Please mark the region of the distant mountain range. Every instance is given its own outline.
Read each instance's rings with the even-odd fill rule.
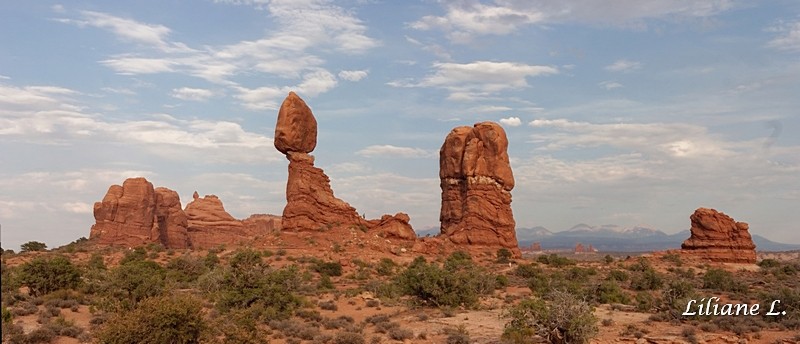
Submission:
[[[578,224],[565,231],[554,232],[540,226],[529,228],[517,228],[517,237],[521,248],[530,246],[534,242],[539,242],[544,250],[553,249],[573,249],[577,243],[581,243],[585,246],[590,244],[599,251],[622,252],[656,251],[656,250],[679,249],[682,242],[690,237],[690,231],[686,230],[673,234],[667,234],[659,230],[640,226],[635,226],[631,228],[626,228],[616,225],[591,226],[586,224]],[[800,245],[780,243],[772,241],[759,235],[752,235],[757,251],[787,251],[800,249]]]
[[[564,231],[554,232],[542,226],[530,228],[517,228],[516,232],[520,248],[530,247],[533,242],[539,242],[544,250],[555,249],[574,249],[577,242],[586,246],[590,245],[599,251],[612,252],[635,252],[654,251],[670,249],[679,249],[682,242],[690,237],[690,231],[686,230],[673,234],[668,234],[656,229],[640,226],[626,228],[616,225],[610,225],[592,226],[582,223]],[[760,235],[752,235],[757,251],[783,251],[800,250],[800,244],[787,244],[772,241]],[[416,231],[419,236],[434,236],[440,233],[439,227],[427,227]]]

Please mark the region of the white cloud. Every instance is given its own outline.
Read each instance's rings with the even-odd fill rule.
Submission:
[[[72,90],[50,86],[16,87],[0,85],[0,106],[6,111],[0,112],[0,137],[4,135],[23,138],[30,142],[53,144],[75,143],[75,139],[96,141],[107,147],[111,143],[122,143],[139,145],[156,155],[177,159],[198,159],[210,163],[261,163],[280,160],[281,156],[274,150],[272,138],[244,130],[240,124],[227,121],[199,120],[182,120],[171,116],[157,115],[151,120],[110,121],[84,110],[81,105],[66,96],[74,94]]]
[[[402,147],[390,145],[371,145],[355,153],[360,156],[369,157],[400,158],[428,158],[434,156],[433,153],[423,149],[408,147]]]
[[[771,40],[767,44],[768,47],[780,50],[791,51],[800,51],[800,20],[790,23],[780,22],[775,26],[768,28],[768,31],[780,33],[779,36]]]
[[[476,35],[502,35],[509,34],[531,25],[542,25],[558,23],[582,23],[634,27],[641,27],[645,25],[644,21],[650,19],[663,19],[702,18],[712,16],[734,7],[734,0],[719,0],[700,2],[689,0],[666,1],[652,0],[627,0],[617,1],[612,7],[601,1],[553,1],[545,0],[523,1],[493,0],[488,2],[472,1],[442,1],[446,13],[441,16],[429,15],[409,24],[411,28],[419,30],[441,29],[446,32],[449,38],[456,42],[466,42]]]
[[[183,88],[173,89],[172,97],[183,100],[201,101],[205,101],[214,96],[214,92],[210,90],[206,89],[193,88],[185,87],[181,87]]]
[[[328,91],[337,85],[337,81],[334,75],[326,70],[322,69],[317,69],[315,71],[305,74],[301,83],[294,86],[285,86],[283,87],[267,86],[251,89],[239,86],[232,87],[239,93],[233,96],[242,101],[242,105],[246,108],[252,110],[271,110],[278,109],[279,104],[291,90],[297,93],[302,97],[312,97]]]
[[[167,59],[157,58],[123,57],[117,57],[100,61],[100,63],[110,68],[123,75],[148,74],[171,72],[175,71],[176,62]]]
[[[4,75],[0,75],[0,80],[8,80],[12,78],[9,77]]]
[[[521,119],[518,117],[510,117],[506,118],[503,118],[499,120],[500,123],[504,125],[512,127],[516,127],[521,125]]]
[[[449,100],[472,100],[510,89],[519,89],[528,87],[527,77],[539,76],[558,73],[557,69],[549,66],[531,65],[508,62],[476,61],[475,62],[462,64],[456,63],[435,63],[433,66],[436,72],[425,77],[417,83],[409,80],[398,80],[388,83],[392,87],[430,87],[446,89],[450,92]]]
[[[627,60],[625,59],[621,59],[616,61],[612,64],[605,67],[606,70],[616,72],[627,72],[639,69],[643,66],[641,62]]]
[[[620,88],[624,86],[623,85],[617,82],[611,81],[604,81],[597,84],[601,87],[607,90],[611,90],[616,88]]]
[[[368,71],[366,70],[343,70],[338,73],[339,78],[349,81],[355,82],[363,79],[368,76]]]
[[[68,202],[63,204],[63,209],[69,212],[79,214],[93,214],[93,204],[82,202]]]
[[[478,112],[493,112],[508,111],[513,109],[511,108],[506,106],[486,105],[482,105],[484,106],[479,106],[470,108],[469,111]]]
[[[182,43],[168,42],[168,36],[172,30],[162,25],[142,23],[131,19],[123,18],[104,13],[92,11],[81,11],[81,19],[57,19],[57,21],[64,23],[77,25],[81,27],[90,26],[100,28],[111,32],[120,39],[124,41],[137,43],[152,47],[165,52],[187,52],[192,50]],[[55,12],[63,12],[63,6],[60,11]]]

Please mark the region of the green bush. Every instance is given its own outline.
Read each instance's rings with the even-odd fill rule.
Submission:
[[[207,269],[204,260],[199,259],[188,255],[183,255],[169,261],[166,267],[167,271],[167,277],[171,280],[187,283],[196,281],[199,277],[205,273]]]
[[[319,261],[314,264],[313,269],[315,271],[322,275],[333,276],[342,276],[342,265],[338,262],[325,262]]]
[[[607,304],[618,303],[627,304],[630,302],[630,298],[624,292],[617,282],[611,280],[602,282],[597,286],[595,291],[592,295],[596,301],[602,304]]]
[[[43,251],[47,249],[47,245],[44,243],[36,241],[30,241],[21,245],[21,252],[30,252]]]
[[[397,276],[395,283],[404,294],[413,296],[424,303],[430,303],[436,306],[449,306],[456,307],[460,306],[471,307],[476,304],[480,296],[490,293],[495,289],[496,280],[494,275],[488,273],[474,264],[469,257],[463,253],[456,252],[445,260],[444,267],[440,267],[434,263],[427,263],[423,257],[417,257],[408,268]]]
[[[51,257],[38,257],[22,265],[19,272],[19,280],[22,285],[28,286],[30,293],[34,296],[46,294],[56,290],[71,288],[76,288],[80,281],[80,271],[72,264],[70,260],[62,256],[55,256]]]
[[[656,290],[662,287],[664,282],[662,276],[651,267],[647,267],[646,269],[634,275],[631,280],[631,288],[638,291],[651,290]]]
[[[707,271],[702,278],[703,282],[703,288],[708,289],[712,289],[733,292],[743,292],[747,291],[747,287],[741,282],[735,279],[732,273],[721,269],[712,268]]]
[[[164,291],[165,285],[165,269],[153,261],[141,260],[130,260],[127,262],[117,267],[111,271],[111,292],[127,299],[127,307],[131,306],[136,303],[147,298],[159,295]]]
[[[178,295],[172,295],[146,299],[131,311],[120,313],[108,320],[95,334],[100,343],[114,344],[143,343],[199,343],[208,329],[206,322],[203,317],[201,301],[190,296]]]
[[[294,310],[302,305],[302,299],[292,292],[300,287],[301,282],[297,267],[292,266],[278,270],[271,270],[262,260],[258,253],[248,250],[236,253],[230,262],[230,266],[224,273],[219,287],[218,298],[218,306],[224,311],[229,311],[235,309],[250,309],[254,315],[265,320],[288,318]]]
[[[396,267],[397,269],[397,264],[392,260],[388,258],[382,258],[379,262],[376,268],[376,272],[382,276],[390,276],[394,274]]]
[[[562,257],[554,253],[547,255],[540,255],[537,259],[538,262],[555,267],[561,267],[569,265],[575,265],[576,262],[565,257]]]
[[[497,250],[496,257],[496,262],[504,264],[509,263],[512,257],[513,256],[511,251],[506,248],[501,248]]]
[[[506,324],[503,336],[506,340],[516,343],[527,343],[534,334],[538,334],[552,343],[586,343],[598,333],[597,321],[589,304],[573,295],[562,291],[555,291],[548,295],[547,302],[543,299],[527,299],[511,309],[507,315],[511,320]]]
[[[147,259],[147,253],[144,247],[139,247],[127,252],[125,254],[119,264],[126,264],[130,262],[137,261],[141,261]]]
[[[514,275],[525,278],[530,278],[534,277],[543,273],[543,270],[535,265],[533,262],[529,264],[522,264],[518,265],[514,271]]]

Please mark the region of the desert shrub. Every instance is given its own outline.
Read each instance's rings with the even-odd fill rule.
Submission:
[[[321,275],[334,276],[342,276],[342,265],[338,262],[326,262],[318,261],[312,266],[313,270],[317,272]]]
[[[18,316],[23,316],[27,315],[34,314],[38,311],[38,307],[32,303],[25,301],[17,303],[15,307],[11,309],[11,314]]]
[[[511,251],[506,248],[501,248],[497,250],[496,255],[496,262],[504,264],[509,263],[512,257],[513,256]]]
[[[698,299],[693,295],[694,287],[689,281],[675,279],[669,282],[663,291],[660,309],[667,317],[667,319],[675,320],[684,317],[683,314],[690,299]]]
[[[125,253],[123,257],[120,262],[121,265],[136,261],[144,261],[147,257],[147,251],[142,247],[138,247]]]
[[[302,304],[302,299],[291,291],[299,288],[301,283],[297,267],[292,266],[277,270],[270,269],[262,260],[259,254],[253,251],[246,250],[237,253],[232,257],[228,267],[222,275],[218,296],[218,306],[224,311],[235,309],[249,308],[258,312],[254,316],[267,319],[282,319],[290,316],[292,312]]]
[[[87,267],[91,270],[106,270],[107,268],[104,261],[102,254],[98,253],[93,253],[90,258],[87,264]]]
[[[335,335],[334,340],[334,344],[365,344],[366,341],[363,335],[359,333],[352,332],[346,331],[342,331],[344,332],[339,332]]]
[[[553,343],[562,341],[566,343],[586,343],[598,333],[597,321],[589,304],[579,299],[574,295],[561,291],[555,291],[548,295],[547,300],[541,299],[527,299],[511,309],[507,315],[511,320],[506,324],[503,337],[508,340],[515,343],[525,343],[532,335],[537,334],[548,339]]]
[[[331,290],[335,289],[335,287],[331,279],[328,275],[324,274],[322,274],[318,283],[317,286],[318,289],[327,290]]]
[[[546,274],[544,273],[536,275],[528,280],[527,286],[536,294],[540,296],[546,295],[556,290],[562,290],[578,296],[583,296],[587,292],[584,288],[582,281],[568,278],[565,274],[560,271],[553,271]]]
[[[606,264],[610,264],[614,262],[614,258],[610,255],[608,254],[604,256],[604,261]]]
[[[495,278],[495,288],[499,289],[503,289],[508,286],[510,282],[509,281],[508,277],[505,275],[497,275]]]
[[[742,282],[735,279],[732,273],[721,269],[712,268],[712,269],[707,270],[702,279],[703,283],[703,288],[708,289],[712,289],[733,292],[743,292],[747,291],[747,286],[742,283]]]
[[[575,265],[576,263],[575,261],[558,255],[554,253],[547,255],[541,255],[537,258],[537,262],[555,267],[561,267],[569,265]]]
[[[366,301],[366,306],[369,307],[378,307],[380,306],[380,302],[378,300],[374,299],[371,299]]]
[[[407,339],[413,339],[414,337],[413,331],[409,329],[398,327],[397,327],[390,330],[389,330],[388,334],[391,339],[403,341]]]
[[[132,311],[117,314],[107,321],[95,334],[96,338],[103,343],[115,344],[132,343],[198,343],[209,328],[203,316],[201,301],[191,296],[179,295],[172,295],[145,299]]]
[[[446,343],[449,344],[469,344],[471,341],[469,334],[464,326],[460,325],[457,329],[447,329],[446,332],[447,336]]]
[[[218,253],[212,252],[214,251],[209,251],[206,255],[203,260],[203,262],[206,268],[209,269],[215,268],[219,264],[220,260],[217,254]]]
[[[165,283],[165,269],[153,261],[141,260],[130,260],[124,264],[122,264],[111,271],[110,278],[112,293],[119,298],[125,298],[127,302],[124,307],[129,307],[143,299],[159,295],[164,291]]]
[[[524,278],[531,278],[535,276],[539,275],[543,273],[542,269],[538,267],[533,263],[528,264],[522,264],[517,266],[513,273],[515,275]]]
[[[326,310],[334,311],[338,310],[338,308],[335,302],[331,300],[332,301],[323,301],[318,304],[321,309]]]
[[[677,266],[681,266],[682,265],[682,261],[680,255],[677,253],[669,253],[662,256],[661,259],[665,261],[670,262]]]
[[[72,264],[70,260],[62,256],[54,256],[52,257],[38,257],[22,265],[19,272],[19,280],[22,285],[28,286],[31,295],[35,296],[49,293],[56,290],[77,287],[80,280],[80,271]]]
[[[207,271],[205,261],[188,255],[183,255],[169,261],[166,266],[166,276],[171,280],[184,283],[194,282]]]
[[[624,271],[615,269],[608,272],[607,278],[608,280],[612,280],[616,281],[623,282],[627,281],[630,277],[628,273]]]
[[[782,264],[777,260],[767,258],[769,259],[763,259],[756,264],[762,268],[772,268],[780,266]]]
[[[437,306],[462,306],[470,307],[476,304],[480,296],[490,293],[495,289],[495,277],[474,264],[467,254],[462,252],[457,252],[446,259],[443,268],[434,263],[427,263],[423,257],[416,258],[409,267],[397,276],[395,282],[404,294],[413,296],[423,303],[430,303]]]
[[[663,280],[662,276],[651,267],[649,267],[644,270],[633,275],[631,282],[631,288],[638,291],[651,290],[657,290],[663,286]]]
[[[382,276],[390,276],[394,274],[396,267],[397,269],[397,264],[392,260],[388,258],[382,258],[379,262],[376,268],[376,272]]]
[[[602,304],[620,303],[627,304],[630,302],[628,295],[624,293],[624,292],[617,282],[612,280],[602,282],[596,287],[594,293],[590,293],[594,298],[594,300]]]
[[[354,323],[354,318],[347,316],[341,316],[331,319],[332,318],[327,318],[322,321],[323,326],[327,329],[337,329],[346,327],[349,325]]]
[[[800,287],[796,286],[792,289],[786,287],[762,293],[759,298],[763,307],[762,312],[765,320],[773,322],[778,322],[791,329],[800,329]],[[765,315],[775,300],[780,300],[780,303],[776,303],[774,311],[779,313],[786,312],[786,315],[776,316],[767,316]]]
[[[597,274],[597,270],[593,268],[584,268],[575,266],[570,268],[566,273],[566,277],[568,280],[580,282],[582,283],[588,281],[589,277]]]
[[[21,249],[20,252],[30,252],[43,251],[47,249],[47,245],[44,243],[36,241],[30,241],[21,245]]]

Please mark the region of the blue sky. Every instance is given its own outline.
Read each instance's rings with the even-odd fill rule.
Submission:
[[[671,233],[689,228],[689,215],[698,207],[713,207],[750,224],[751,232],[782,242],[800,243],[800,13],[800,3],[793,1],[768,2],[619,0],[615,1],[282,1],[257,0],[93,2],[0,2],[0,221],[3,247],[17,249],[20,243],[37,239],[55,247],[90,233],[93,202],[101,200],[109,186],[138,175],[179,192],[185,205],[193,192],[219,195],[230,212],[239,219],[253,213],[282,213],[288,161],[271,145],[278,104],[293,89],[311,105],[320,126],[315,161],[331,178],[335,193],[372,219],[401,211],[409,214],[416,229],[438,226],[439,205],[438,150],[451,128],[486,120],[500,121],[509,134],[511,164],[517,181],[512,204],[518,227],[544,226],[558,232],[579,223],[647,226]]]

